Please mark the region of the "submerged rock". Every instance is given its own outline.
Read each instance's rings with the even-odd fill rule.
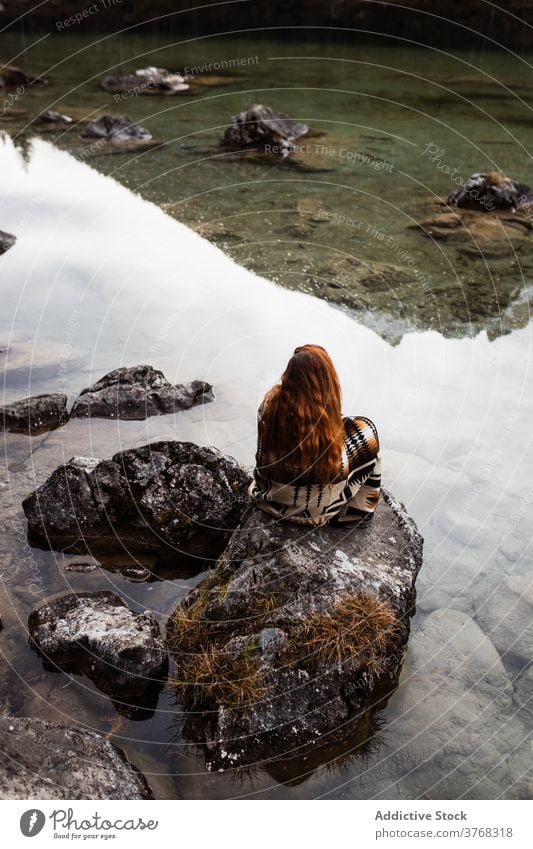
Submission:
[[[530,727],[533,727],[533,701],[532,697],[533,689],[533,665],[529,665],[519,677],[515,687],[514,698],[514,702],[522,713],[522,715]]]
[[[127,92],[135,95],[142,94],[164,94],[169,95],[185,91],[190,88],[184,77],[179,74],[163,69],[152,66],[123,76],[108,76],[102,80],[101,85],[105,90],[113,92]]]
[[[394,264],[365,260],[354,257],[337,257],[327,264],[320,267],[314,279],[309,281],[315,294],[329,301],[356,309],[368,307],[376,297],[394,298],[396,290],[403,291],[417,281],[409,269]]]
[[[18,433],[41,433],[58,427],[66,423],[68,419],[67,404],[67,396],[61,393],[53,393],[34,396],[0,407],[0,429]]]
[[[523,667],[530,663],[533,656],[533,585],[529,575],[512,574],[502,577],[495,589],[491,589],[488,594],[481,594],[476,600],[475,619],[495,646],[506,665],[518,665]]]
[[[533,196],[528,186],[512,181],[499,172],[493,171],[485,173],[477,173],[470,176],[464,185],[450,194],[448,198],[448,203],[461,207],[475,209],[487,212],[497,209],[508,209],[514,211],[533,201]]]
[[[103,377],[93,385],[83,390],[73,406],[71,417],[95,417],[143,420],[150,416],[172,413],[212,401],[214,397],[211,385],[203,381],[196,380],[186,384],[173,385],[164,377],[163,373],[148,364],[116,369]]]
[[[156,443],[118,453],[110,460],[99,461],[94,458],[74,458],[54,471],[45,483],[24,500],[23,507],[28,523],[30,541],[39,546],[79,553],[108,554],[113,552],[138,556],[148,554],[174,562],[183,553],[212,558],[219,554],[232,531],[238,525],[246,502],[247,474],[235,461],[210,448],[203,448],[191,443],[170,441]]]
[[[234,534],[215,570],[186,597],[169,619],[166,638],[175,660],[180,684],[177,691],[190,713],[184,731],[189,738],[205,746],[208,768],[221,769],[286,755],[296,749],[299,754],[354,729],[378,680],[396,674],[401,663],[414,603],[414,583],[422,561],[422,538],[401,504],[385,493],[369,529],[297,526],[277,521],[251,507],[243,523]]]
[[[30,75],[15,66],[9,65],[2,65],[0,68],[0,90],[18,87],[24,88],[26,86],[36,84],[46,84],[46,80],[42,78],[38,78]]]
[[[436,800],[461,798],[470,799],[518,798],[520,782],[515,779],[525,770],[517,770],[515,760],[527,736],[527,731],[515,714],[512,684],[490,639],[468,615],[447,606],[419,619],[410,641],[407,686],[400,686],[395,695],[394,727],[383,738],[379,754],[368,773],[362,772],[368,779],[367,793],[381,800],[423,798]],[[489,728],[499,729],[496,734],[486,733]]]
[[[0,799],[139,799],[152,798],[152,793],[144,777],[126,759],[121,751],[95,732],[65,725],[55,725],[45,720],[4,716],[0,720]]]
[[[136,699],[166,675],[168,664],[167,652],[156,621],[148,612],[141,614],[135,613],[128,608],[122,599],[110,592],[100,591],[91,593],[67,594],[44,605],[31,613],[28,622],[30,644],[37,649],[46,668],[85,674],[105,693],[115,699]]]
[[[232,124],[225,130],[222,140],[224,146],[236,148],[246,148],[253,147],[286,157],[294,150],[294,142],[309,132],[309,126],[293,120],[283,113],[277,113],[269,107],[261,104],[254,104],[246,110],[232,117]]]
[[[3,384],[14,389],[24,384],[28,385],[37,380],[57,381],[58,374],[68,374],[81,369],[87,364],[87,356],[85,352],[75,347],[71,348],[67,359],[64,354],[64,345],[57,343],[43,341],[36,350],[34,339],[31,338],[23,341],[5,342],[0,338],[0,370]]]
[[[9,233],[0,230],[0,256],[6,252],[16,243],[17,237]]]
[[[510,255],[514,258],[516,251],[525,252],[533,247],[531,235],[533,229],[527,209],[524,205],[515,212],[496,207],[490,215],[482,215],[479,210],[466,208],[459,211],[453,211],[442,201],[431,201],[426,204],[429,215],[416,224],[408,227],[421,231],[431,238],[457,248],[462,255],[470,258],[489,257],[493,259],[504,258]]]
[[[81,134],[81,139],[101,139],[119,141],[139,140],[146,141],[152,139],[151,133],[145,128],[125,117],[118,117],[110,115],[104,115],[88,123]]]

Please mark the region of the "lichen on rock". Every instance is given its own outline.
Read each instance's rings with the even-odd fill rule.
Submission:
[[[40,654],[46,667],[86,674],[105,693],[116,699],[134,699],[143,695],[146,690],[165,677],[168,664],[167,650],[160,636],[158,624],[149,612],[138,614],[130,610],[121,598],[108,591],[64,595],[45,604],[31,613],[28,620],[29,642]]]
[[[249,476],[236,461],[212,449],[185,442],[165,441],[120,452],[110,460],[76,457],[54,471],[47,481],[24,500],[23,507],[28,521],[29,537],[32,543],[46,549],[67,550],[73,553],[111,554],[152,555],[161,560],[174,560],[183,554],[211,558],[219,555],[231,533],[238,524],[245,506]]]
[[[56,725],[44,720],[24,717],[2,716],[0,720],[0,799],[119,799],[138,800],[152,798],[152,793],[144,777],[126,759],[122,752],[101,736],[93,731],[63,724]]]
[[[105,375],[94,384],[84,389],[74,403],[71,416],[76,418],[91,417],[143,420],[151,416],[173,413],[214,400],[213,387],[204,381],[194,380],[185,384],[172,385],[165,377],[163,373],[149,365],[138,365],[130,367],[121,367]]]
[[[208,767],[220,769],[283,756],[296,748],[300,753],[340,734],[345,735],[362,714],[375,685],[386,676],[393,676],[401,665],[414,599],[414,584],[422,559],[422,539],[401,505],[386,493],[371,528],[346,530],[327,526],[311,528],[276,521],[251,507],[213,571],[181,603],[168,621],[167,640],[176,665],[176,692],[189,712],[183,733],[205,747]]]

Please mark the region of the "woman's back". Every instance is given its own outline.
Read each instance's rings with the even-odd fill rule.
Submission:
[[[258,442],[254,479],[249,493],[260,508],[280,518],[299,523],[319,524],[335,519],[345,522],[370,520],[379,499],[380,481],[379,438],[374,422],[364,416],[343,417],[340,412],[340,387],[334,367],[327,353],[318,346],[305,346],[296,349],[279,384],[267,393],[258,413]]]

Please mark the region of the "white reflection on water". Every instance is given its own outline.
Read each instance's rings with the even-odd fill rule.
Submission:
[[[460,642],[464,627],[448,612],[452,641],[446,652],[448,667],[422,704],[417,676],[411,677],[408,657],[403,686],[387,708],[392,724],[384,749],[399,737],[410,752],[407,763],[422,763],[418,731],[436,719],[440,730],[434,752],[427,740],[422,747],[430,761],[411,785],[405,758],[390,755],[386,767],[376,755],[375,777],[367,775],[364,796],[377,793],[392,780],[405,783],[388,795],[432,787],[441,769],[454,770],[450,794],[494,795],[493,784],[517,782],[511,795],[523,792],[520,774],[524,715],[515,716],[512,687],[529,657],[524,657],[533,610],[529,551],[533,461],[530,443],[533,409],[530,326],[489,343],[484,333],[473,339],[449,340],[433,332],[408,335],[394,348],[348,316],[305,294],[288,291],[238,266],[220,250],[127,189],[39,139],[33,142],[26,160],[7,138],[0,142],[0,228],[18,235],[17,245],[0,259],[0,343],[26,340],[38,363],[44,352],[55,352],[47,377],[9,385],[8,397],[65,387],[72,393],[118,365],[150,362],[174,381],[202,378],[216,384],[217,401],[184,414],[138,423],[74,422],[46,439],[46,464],[56,464],[75,453],[102,455],[157,437],[177,438],[212,444],[251,464],[255,437],[255,412],[262,393],[278,376],[294,346],[307,342],[322,343],[331,353],[342,377],[346,413],[366,413],[378,423],[384,449],[385,482],[407,505],[426,537],[426,562],[419,579],[417,628],[425,628],[429,612],[459,610],[470,631],[467,643]],[[472,684],[478,711],[487,711],[480,758],[476,734],[467,731],[446,750],[454,728],[467,723],[457,699],[448,719],[441,716],[442,689],[459,659],[472,656],[477,626],[471,616],[492,632],[482,614],[488,599],[499,598],[499,618],[511,623],[519,646],[506,660],[497,689],[507,691],[506,702],[493,711],[494,692]],[[338,784],[330,776],[302,785],[302,794],[327,792]],[[503,740],[511,753],[502,768],[502,754],[493,737]],[[520,576],[518,597],[509,592],[509,575]],[[424,661],[438,666],[439,639]],[[475,668],[489,664],[489,647]],[[437,747],[447,766],[435,766]],[[484,778],[488,766],[494,768],[493,779]],[[38,468],[40,452],[37,448],[32,461]],[[408,699],[409,719],[401,706]]]

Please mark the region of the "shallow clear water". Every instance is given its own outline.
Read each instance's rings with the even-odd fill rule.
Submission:
[[[79,116],[101,112],[123,113],[145,125],[163,144],[161,149],[132,156],[89,157],[96,167],[159,204],[167,204],[171,215],[194,226],[199,225],[237,261],[288,286],[327,297],[340,297],[334,285],[350,275],[349,257],[418,270],[416,279],[379,286],[354,285],[342,303],[364,322],[393,341],[406,330],[432,328],[457,337],[486,328],[492,336],[528,323],[531,282],[531,245],[521,240],[501,252],[499,242],[484,244],[481,258],[471,242],[425,238],[413,225],[431,217],[426,201],[446,195],[472,172],[494,167],[526,181],[530,170],[532,73],[528,60],[506,53],[458,53],[364,40],[355,45],[285,42],[239,38],[178,40],[136,35],[89,38],[79,26],[75,31],[25,39],[3,36],[3,54],[49,79],[49,86],[28,89],[0,118],[1,124],[26,137],[32,117],[49,107]],[[310,151],[291,162],[267,162],[219,149],[218,141],[231,116],[253,101],[261,101],[308,123],[317,134],[307,140]],[[101,78],[151,64],[184,69],[211,65],[211,76],[224,73],[223,85],[207,86],[178,97],[132,96],[118,102],[98,86]],[[78,131],[59,135],[58,142],[69,145]],[[76,149],[76,155],[86,159],[87,151]],[[217,73],[216,62],[228,65]]]
[[[526,179],[528,133],[518,96],[527,96],[529,81],[516,60],[497,56],[476,57],[474,65],[511,82],[517,94],[488,97],[480,81],[462,82],[486,112],[457,99],[438,101],[434,85],[418,78],[474,74],[465,64],[475,57],[438,57],[429,70],[423,51],[341,47],[333,54],[356,64],[333,61],[332,50],[312,45],[202,41],[201,61],[233,56],[261,56],[232,86],[211,90],[198,98],[131,98],[126,109],[168,142],[163,149],[136,157],[97,157],[84,163],[44,141],[4,140],[0,146],[0,227],[18,234],[18,245],[1,258],[0,347],[9,346],[2,362],[6,398],[62,389],[72,394],[118,365],[151,362],[175,382],[199,377],[216,384],[216,402],[185,413],[137,422],[70,422],[65,428],[33,439],[3,433],[0,492],[4,530],[0,544],[2,571],[1,698],[14,713],[82,723],[108,733],[146,775],[158,797],[185,798],[253,795],[279,797],[523,797],[531,794],[531,711],[524,707],[525,668],[530,661],[532,596],[529,518],[531,507],[531,338],[527,294],[527,245],[518,254],[521,275],[507,258],[468,260],[474,282],[496,263],[514,283],[518,303],[500,336],[501,310],[469,318],[445,313],[463,274],[456,249],[434,243],[406,227],[428,193],[447,194],[450,182],[420,151],[435,139],[466,174],[492,161]],[[69,559],[50,552],[26,551],[21,499],[74,453],[102,457],[156,438],[187,439],[216,446],[250,465],[253,459],[256,407],[265,389],[276,379],[294,346],[308,340],[325,345],[334,357],[343,383],[345,412],[367,414],[377,422],[383,443],[386,486],[405,502],[425,536],[425,562],[417,584],[417,612],[399,686],[370,726],[344,744],[281,764],[259,765],[247,774],[207,774],[199,751],[180,737],[181,710],[169,689],[164,691],[153,715],[127,721],[85,678],[49,674],[26,643],[26,616],[45,596],[71,589],[113,589],[137,609],[151,608],[161,622],[198,578],[189,571],[162,572],[159,581],[136,583],[107,568],[80,575],[67,569]],[[417,319],[419,292],[398,302],[369,291],[370,309],[347,313],[308,294],[301,262],[316,270],[332,253],[347,252],[375,261],[394,262],[374,236],[352,238],[341,225],[320,224],[327,235],[293,233],[296,201],[314,195],[331,210],[363,217],[406,246],[425,273],[437,279],[446,326]],[[250,99],[268,99],[270,103],[326,132],[337,148],[364,149],[394,163],[392,173],[351,164],[336,154],[332,172],[311,172],[212,156],[219,128]],[[160,41],[133,38],[102,44],[49,70],[50,86],[27,93],[19,106],[31,115],[55,102],[102,109],[111,98],[92,82],[120,59],[125,66],[198,64],[198,44],[162,49]],[[173,216],[187,223],[229,218],[243,240],[227,249],[236,261],[157,207],[171,202]],[[41,72],[88,41],[72,36],[45,40],[18,63]],[[294,250],[303,256],[293,276],[284,272]],[[286,289],[244,268],[244,263],[282,281]],[[198,162],[198,149],[211,145],[211,158]],[[14,41],[4,44],[9,56],[17,52]],[[419,111],[424,97],[436,101]]]

